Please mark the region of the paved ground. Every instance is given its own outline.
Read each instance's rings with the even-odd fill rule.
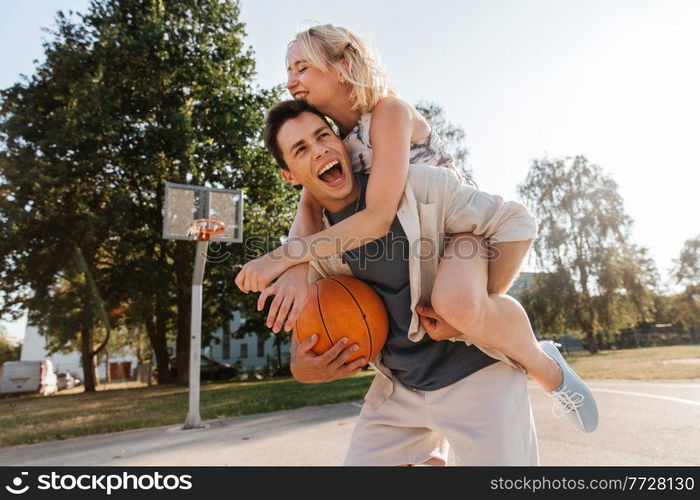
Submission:
[[[209,421],[205,429],[182,431],[179,425],[143,429],[5,449],[0,451],[0,465],[340,465],[355,421],[362,402],[356,402],[303,408],[279,412]],[[700,380],[679,381],[594,381],[589,383],[596,395],[600,414],[600,426],[593,434],[584,434],[574,430],[568,421],[552,418],[549,398],[537,387],[531,384],[530,391],[540,444],[541,464],[547,465],[700,465]]]

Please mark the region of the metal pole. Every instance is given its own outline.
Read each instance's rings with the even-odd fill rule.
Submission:
[[[208,245],[208,241],[198,241],[195,258],[195,266],[192,279],[191,335],[190,344],[189,385],[189,407],[184,429],[201,428],[200,405],[200,371],[201,337],[202,295],[202,286]]]

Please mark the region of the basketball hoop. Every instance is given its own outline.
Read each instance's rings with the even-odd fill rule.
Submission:
[[[189,364],[189,395],[188,410],[183,429],[193,429],[202,428],[200,409],[200,371],[202,338],[201,331],[204,276],[210,240],[219,243],[243,243],[243,207],[244,195],[242,189],[223,189],[166,182],[163,209],[163,239],[170,240],[196,241],[192,279],[192,290],[190,315]]]
[[[192,223],[188,230],[188,236],[193,236],[193,239],[200,241],[209,241],[211,235],[224,232],[225,226],[223,222],[213,219],[198,219]]]

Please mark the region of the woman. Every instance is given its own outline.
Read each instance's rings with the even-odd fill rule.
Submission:
[[[410,163],[427,163],[437,167],[454,168],[451,156],[440,139],[424,118],[414,107],[398,98],[388,84],[386,76],[363,40],[346,29],[324,24],[299,33],[289,45],[287,55],[288,89],[293,98],[306,100],[334,122],[350,154],[354,171],[371,171],[366,194],[366,207],[342,222],[322,231],[320,205],[303,190],[286,253],[283,247],[246,264],[235,280],[241,290],[262,292],[258,305],[261,310],[268,295],[277,294],[270,307],[267,325],[277,332],[285,322],[285,330],[290,330],[306,298],[307,261],[338,253],[338,245],[345,250],[351,250],[386,234],[395,216],[406,182]],[[500,257],[489,262],[485,257],[482,239],[491,235],[454,234],[445,248],[431,297],[432,307],[425,306],[417,310],[427,330],[431,321],[444,321],[461,331],[472,343],[497,349],[522,365],[532,377],[568,411],[578,411],[584,403],[595,408],[595,403],[589,391],[585,400],[563,387],[564,372],[573,373],[560,354],[537,342],[524,309],[516,301],[504,294],[510,283],[498,282],[497,276],[512,276],[520,266],[532,240],[495,243]],[[464,252],[462,244],[481,249],[480,258],[460,259]],[[597,425],[592,422],[581,422],[580,429],[590,431]],[[455,280],[453,276],[469,276],[468,280]]]

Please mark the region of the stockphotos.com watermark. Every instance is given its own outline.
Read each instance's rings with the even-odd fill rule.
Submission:
[[[258,236],[246,238],[243,242],[244,248],[244,260],[248,261],[268,253],[282,245],[283,258],[295,260],[307,255],[313,260],[327,259],[319,254],[317,247],[321,246],[333,248],[333,255],[339,255],[356,248],[352,254],[346,254],[346,258],[357,258],[362,262],[384,261],[398,259],[405,260],[410,258],[422,261],[432,260],[442,256],[448,244],[452,242],[454,235],[446,234],[439,235],[437,240],[422,236],[411,241],[403,234],[395,234],[391,230],[381,239],[372,238],[357,238],[343,245],[340,238],[318,237],[312,246],[308,245],[305,240],[300,238],[262,237]],[[451,251],[451,259],[468,261],[477,258],[491,261],[498,260],[501,255],[499,249],[490,244],[488,238],[478,237],[464,237],[456,239]],[[204,256],[208,262],[219,263],[226,261],[232,256],[227,244],[212,242],[207,248],[207,252]],[[282,257],[270,256],[274,260]]]
[[[52,471],[50,474],[42,474],[37,477],[36,489],[44,491],[78,490],[100,492],[104,492],[109,495],[116,491],[183,490],[192,490],[192,475],[181,475],[170,474],[164,475],[158,472],[141,474],[133,474],[125,472],[118,474],[60,474]],[[6,491],[15,495],[22,495],[33,489],[29,484],[29,472],[22,472],[12,480],[10,485],[5,486]]]

